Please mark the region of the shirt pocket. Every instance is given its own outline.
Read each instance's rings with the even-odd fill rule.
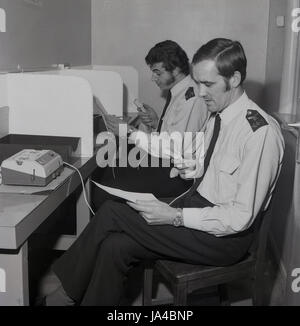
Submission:
[[[184,103],[180,102],[175,106],[174,104],[174,106],[168,117],[168,121],[171,127],[172,126],[180,125],[183,123],[188,119],[189,113],[188,107],[184,104]]]
[[[218,184],[219,194],[221,201],[227,203],[235,199],[237,188],[237,183],[238,173],[236,173],[240,165],[240,160],[239,160],[233,156],[229,155],[225,155],[219,162],[218,173]]]
[[[225,155],[220,161],[219,166],[219,170],[230,175],[234,175],[232,174],[237,170],[240,165],[240,161],[233,156],[229,155]]]

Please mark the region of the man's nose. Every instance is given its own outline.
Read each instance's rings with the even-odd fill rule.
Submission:
[[[199,96],[201,97],[205,97],[207,94],[207,89],[205,85],[201,84],[199,86]]]

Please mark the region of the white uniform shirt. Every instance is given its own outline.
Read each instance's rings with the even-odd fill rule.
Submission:
[[[217,206],[202,208],[183,208],[184,223],[186,227],[203,231],[218,236],[224,236],[242,231],[250,227],[261,208],[266,209],[269,202],[280,171],[284,150],[284,142],[279,125],[274,119],[261,109],[244,94],[237,101],[221,112],[221,129],[209,166],[203,180],[197,189],[199,194]],[[214,124],[214,117],[208,121],[205,137],[205,143],[208,144],[212,135]]]
[[[179,132],[183,138],[185,132],[190,132],[194,133],[193,141],[195,139],[196,133],[203,129],[208,116],[208,112],[205,104],[203,100],[197,96],[197,86],[191,77],[187,76],[173,87],[171,90],[172,97],[164,116],[160,135],[157,133],[147,134],[141,131],[135,132],[129,136],[129,140],[148,153],[154,156],[160,157],[164,157],[161,153],[159,144],[169,144],[170,135],[174,132]],[[182,151],[191,152],[192,140],[184,142]],[[169,148],[165,148],[162,152],[168,152]],[[152,141],[150,141],[150,136],[152,137]],[[200,140],[198,144],[202,144]],[[169,158],[166,155],[165,158]]]
[[[166,132],[170,134],[175,131],[178,131],[182,133],[186,131],[196,132],[200,130],[204,124],[206,120],[208,115],[206,106],[203,100],[198,97],[198,90],[197,86],[191,77],[187,76],[173,87],[171,90],[172,97],[163,119],[162,127],[161,128],[161,132]]]

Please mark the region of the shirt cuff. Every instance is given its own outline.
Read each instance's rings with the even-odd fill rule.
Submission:
[[[184,226],[188,228],[204,231],[208,232],[207,231],[209,230],[205,230],[204,225],[201,223],[205,215],[205,213],[209,207],[204,207],[206,208],[183,208],[183,216]]]

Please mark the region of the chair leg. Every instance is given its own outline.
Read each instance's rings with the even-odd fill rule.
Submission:
[[[264,258],[260,258],[263,260],[258,264],[257,264],[253,277],[253,287],[252,289],[253,295],[252,297],[254,306],[261,306],[266,305],[266,301],[265,294],[264,289],[265,291],[265,273],[266,265],[263,259]]]
[[[220,298],[220,302],[221,306],[230,306],[230,303],[228,293],[228,289],[226,285],[227,284],[222,284],[218,286],[218,289]]]
[[[187,304],[187,283],[179,283],[174,286],[174,306],[186,306]]]
[[[143,297],[143,306],[152,306],[152,296],[153,278],[153,268],[150,267],[146,267],[144,271],[144,278]]]
[[[261,275],[257,275],[254,279],[253,286],[252,292],[253,291],[252,299],[253,303],[253,306],[264,306],[265,304],[264,284],[264,276],[263,274],[259,274]]]

